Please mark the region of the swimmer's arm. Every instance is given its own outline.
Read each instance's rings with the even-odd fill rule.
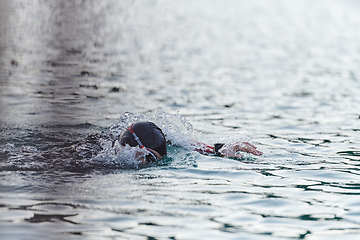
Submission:
[[[208,153],[213,154],[217,154],[224,157],[237,158],[239,159],[243,157],[242,156],[239,152],[240,151],[250,153],[254,155],[259,156],[263,154],[262,152],[257,150],[257,147],[247,142],[241,142],[233,143],[221,144],[217,150],[215,146],[210,146],[203,143],[198,142],[193,144],[195,146],[195,150],[199,152],[204,154]]]

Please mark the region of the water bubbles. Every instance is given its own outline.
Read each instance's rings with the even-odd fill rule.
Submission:
[[[137,169],[141,163],[138,154],[140,147],[120,146],[118,141],[115,141],[114,146],[104,148],[102,151],[97,154],[94,158],[90,159],[93,163],[95,165],[101,166],[107,168],[112,168],[127,169],[131,168],[133,169]]]
[[[2,147],[1,148],[1,152],[5,152],[12,151],[14,148],[15,150],[15,145],[12,143],[7,143]]]
[[[171,114],[160,111],[153,115],[146,114],[142,115],[139,114],[126,112],[123,116],[120,117],[118,122],[110,127],[107,134],[115,140],[121,133],[121,132],[127,128],[133,123],[143,121],[149,121],[154,123],[161,128],[166,137],[167,140],[170,144],[183,147],[187,149],[193,149],[191,144],[196,138],[196,134],[193,130],[193,127],[188,120],[184,117],[177,114]]]
[[[132,124],[137,122],[146,121],[152,122],[161,128],[166,137],[167,141],[169,144],[182,147],[186,149],[193,149],[192,142],[194,142],[195,136],[192,126],[187,119],[177,114],[170,114],[160,111],[153,115],[147,114],[140,114],[127,112],[123,114],[115,124],[109,127],[108,131],[106,133],[106,138],[100,138],[99,142],[102,149],[91,161],[98,163],[102,163],[103,166],[126,168],[137,168],[143,164],[139,159],[141,158],[140,149],[136,147],[132,148],[128,146],[123,147],[119,144],[118,139],[119,135]]]
[[[38,149],[36,147],[30,146],[22,146],[22,152],[29,153],[34,153],[38,152]]]

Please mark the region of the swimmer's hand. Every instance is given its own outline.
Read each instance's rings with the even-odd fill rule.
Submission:
[[[219,151],[220,155],[225,157],[241,159],[242,157],[241,153],[239,153],[240,151],[250,153],[254,155],[259,156],[263,154],[262,152],[257,150],[257,147],[247,142],[237,142],[235,143],[228,143],[223,146]]]

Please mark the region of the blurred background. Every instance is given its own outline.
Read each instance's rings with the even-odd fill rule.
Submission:
[[[1,71],[1,123],[35,124],[63,122],[80,123],[88,122],[107,126],[124,112],[154,112],[160,110],[172,113],[178,112],[193,119],[208,120],[212,118],[219,120],[241,119],[262,128],[274,121],[270,125],[311,124],[326,121],[337,122],[357,118],[359,45],[359,31],[358,3],[354,1],[288,1],[275,0],[270,3],[261,0],[255,1],[183,1],[170,3],[163,1],[104,1],[100,3],[93,1],[7,1],[1,0]]]

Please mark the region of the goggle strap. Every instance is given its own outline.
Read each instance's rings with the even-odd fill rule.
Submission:
[[[144,148],[145,147],[142,143],[139,138],[136,134],[132,129],[132,124],[128,129],[132,134],[137,142],[139,144],[140,148]]]

